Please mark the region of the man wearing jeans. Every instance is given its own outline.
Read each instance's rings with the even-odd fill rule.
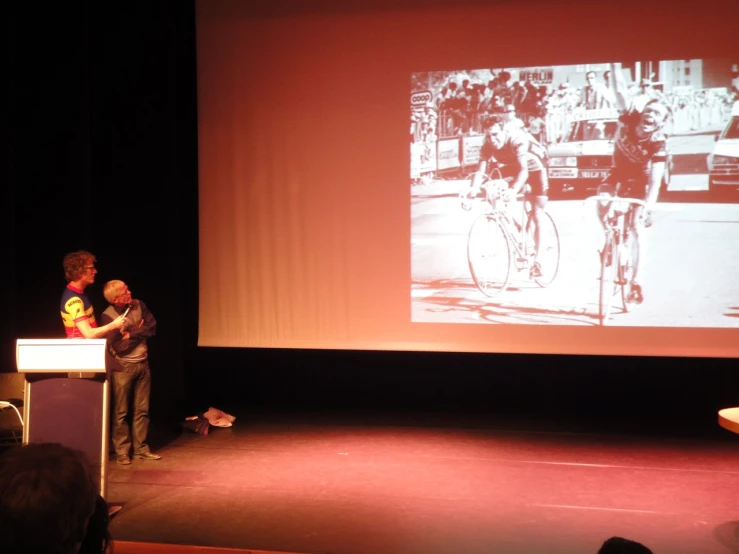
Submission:
[[[134,458],[146,460],[157,460],[162,457],[150,451],[147,441],[149,422],[149,404],[151,385],[151,380],[146,339],[156,335],[156,320],[143,301],[133,298],[126,284],[118,279],[106,283],[103,290],[103,295],[110,304],[101,317],[101,323],[114,320],[121,315],[125,315],[126,323],[121,329],[108,334],[107,339],[110,351],[117,363],[112,372],[114,399],[113,443],[116,453],[117,464],[126,465],[131,463],[131,448]],[[132,430],[128,423],[129,410],[132,414]]]

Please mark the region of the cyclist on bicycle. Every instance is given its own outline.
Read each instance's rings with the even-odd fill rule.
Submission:
[[[638,280],[639,267],[644,259],[644,242],[643,232],[644,224],[657,200],[667,161],[666,138],[663,132],[663,127],[670,113],[670,108],[657,98],[648,101],[640,112],[636,106],[628,104],[625,98],[625,89],[620,64],[614,64],[611,74],[615,76],[613,83],[617,106],[620,111],[619,124],[615,140],[612,169],[610,174],[598,189],[598,194],[643,200],[646,205],[646,214],[642,206],[635,205],[628,223],[639,248],[634,264],[629,301],[636,303],[643,303],[643,292]],[[598,209],[601,223],[605,224],[605,217],[608,211],[608,204],[598,203]]]
[[[502,198],[506,201],[513,201],[528,183],[533,197],[531,218],[534,224],[534,236],[535,258],[529,273],[531,277],[542,277],[541,266],[538,260],[541,238],[540,218],[544,212],[548,198],[548,183],[546,167],[546,150],[535,138],[525,131],[509,125],[506,116],[494,114],[485,119],[483,126],[485,137],[481,147],[478,168],[471,181],[470,187],[463,195],[463,208],[466,201],[478,195],[486,173],[494,167],[500,169],[502,178],[510,183]]]

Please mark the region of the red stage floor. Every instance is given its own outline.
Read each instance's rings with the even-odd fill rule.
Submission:
[[[722,554],[739,551],[739,436],[719,428],[699,438],[656,433],[633,435],[583,429],[581,425],[532,422],[469,422],[452,424],[415,417],[415,423],[386,423],[298,417],[292,418],[239,418],[231,429],[214,429],[208,437],[183,432],[157,448],[164,458],[159,461],[136,461],[130,466],[110,465],[108,501],[124,505],[110,525],[115,540],[286,552],[352,554],[595,554],[603,540],[616,534],[642,542],[658,554]],[[121,542],[126,552],[143,552]]]

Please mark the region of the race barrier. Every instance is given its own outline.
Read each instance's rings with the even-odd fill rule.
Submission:
[[[485,135],[476,133],[451,137],[435,138],[429,142],[422,140],[411,144],[411,179],[418,179],[425,175],[434,176],[457,172],[464,172],[478,163],[480,150]],[[728,120],[730,107],[719,104],[698,106],[686,106],[676,110],[664,128],[668,136],[694,132],[698,130],[714,128]],[[576,110],[554,109],[545,116],[543,144],[548,146],[564,138],[574,121],[584,119],[617,117],[617,113],[614,109],[591,110]]]
[[[418,179],[425,174],[430,174],[459,171],[472,166],[476,166],[479,160],[480,149],[484,139],[484,135],[472,135],[452,138],[439,139],[431,143],[421,142],[411,144],[411,179]]]

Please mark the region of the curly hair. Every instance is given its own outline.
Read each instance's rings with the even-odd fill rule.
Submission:
[[[81,278],[86,271],[85,266],[95,263],[96,259],[94,255],[87,251],[81,250],[67,254],[63,260],[63,264],[65,279],[69,282],[75,281]]]
[[[673,110],[671,106],[666,102],[659,98],[651,98],[645,105],[642,111],[651,105],[659,105],[665,108],[666,111],[664,121],[662,122],[666,122],[673,117]]]

